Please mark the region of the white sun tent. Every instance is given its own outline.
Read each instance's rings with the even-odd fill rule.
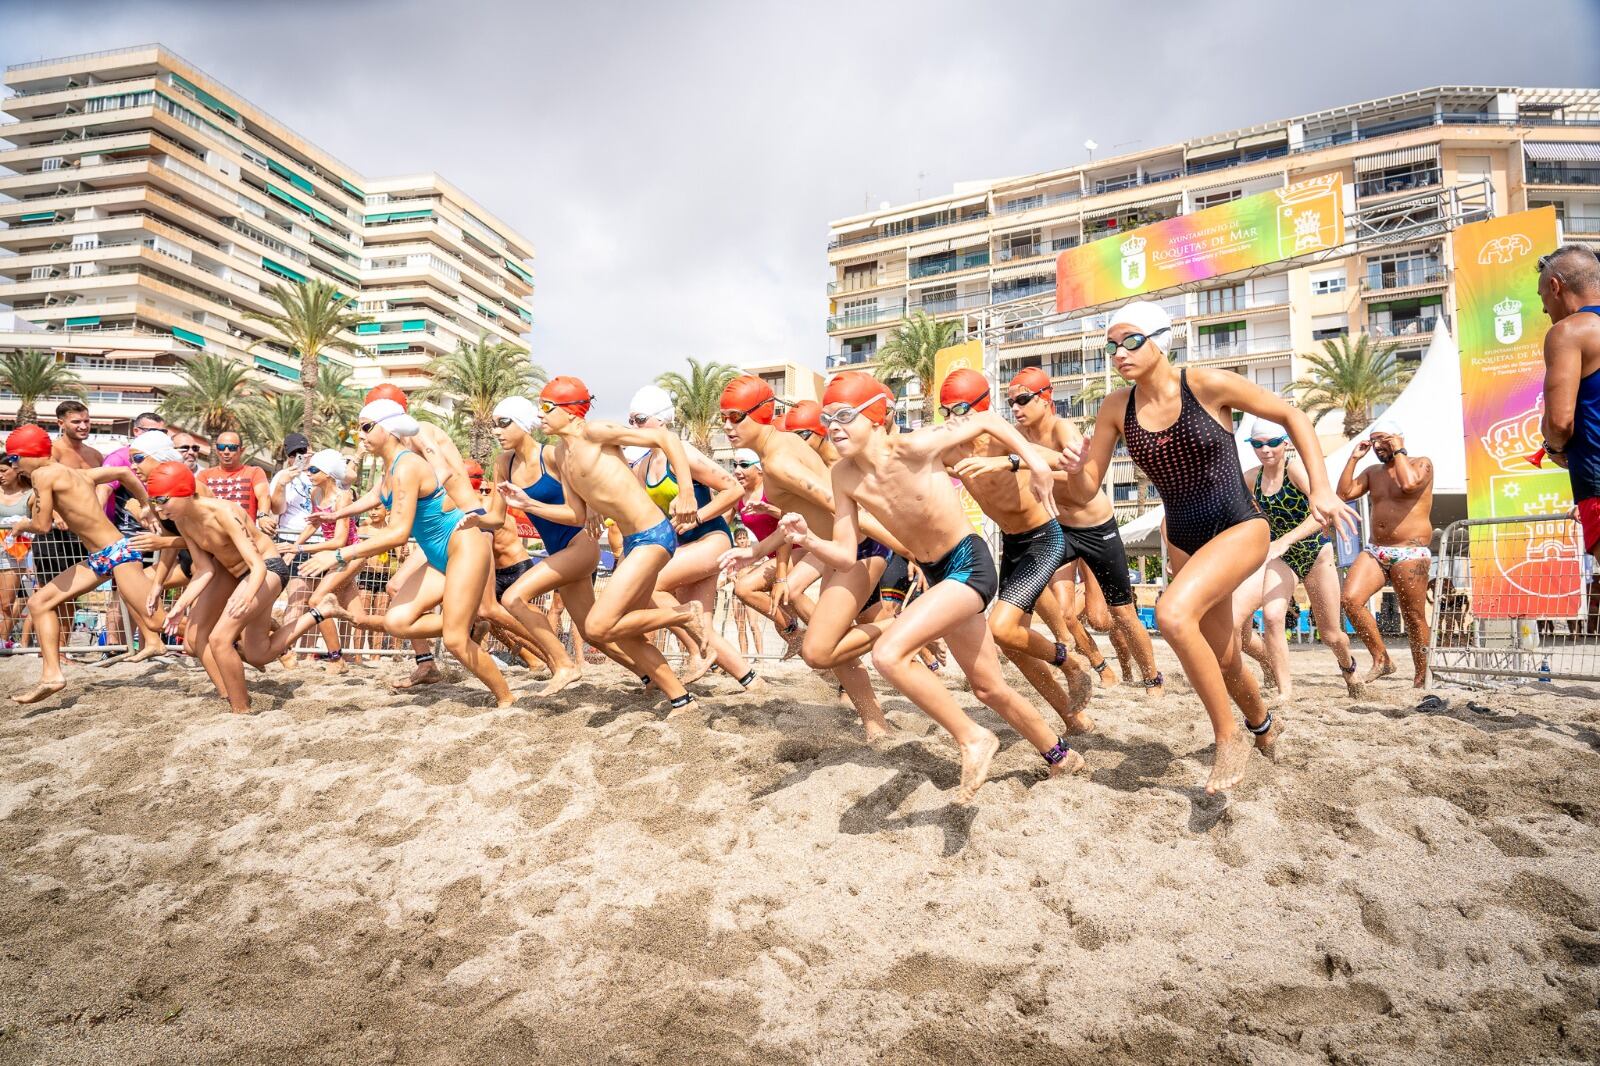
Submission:
[[[1403,430],[1408,454],[1428,457],[1434,465],[1435,525],[1440,527],[1465,514],[1466,477],[1460,358],[1456,343],[1442,323],[1435,330],[1431,343],[1410,382],[1382,417],[1395,419]],[[1129,551],[1159,552],[1163,509],[1158,506],[1122,526],[1120,535]],[[1351,440],[1327,456],[1328,477],[1334,485],[1359,439]],[[1246,415],[1236,437],[1243,469],[1249,471],[1259,465],[1246,441],[1253,419]],[[1378,462],[1370,452],[1357,466],[1358,472]]]

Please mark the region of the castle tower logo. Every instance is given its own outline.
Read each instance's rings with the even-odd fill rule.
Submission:
[[[1341,187],[1339,175],[1329,174],[1294,184],[1274,192],[1279,202],[1276,207],[1279,256],[1286,258],[1334,246],[1342,239],[1342,215],[1339,196]]]
[[[1146,250],[1147,240],[1139,236],[1133,236],[1119,245],[1122,254],[1121,267],[1121,277],[1124,287],[1130,290],[1138,289],[1144,285],[1147,274]]]
[[[1494,331],[1496,343],[1503,345],[1513,344],[1521,338],[1523,333],[1522,302],[1509,297],[1494,305],[1495,320]]]

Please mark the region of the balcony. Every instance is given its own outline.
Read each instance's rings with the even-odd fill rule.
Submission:
[[[1367,198],[1411,191],[1440,184],[1442,179],[1441,171],[1437,167],[1429,169],[1416,171],[1406,174],[1376,177],[1362,180],[1357,183],[1357,197]]]
[[[845,235],[829,240],[828,250],[897,237],[943,227],[966,224],[989,217],[988,210],[979,210],[954,218],[943,217],[944,213],[930,212],[928,216],[910,220],[904,224],[893,224],[885,227],[886,232],[877,232],[875,228],[862,233]]]
[[[1376,321],[1369,322],[1365,331],[1373,337],[1385,339],[1394,339],[1412,337],[1422,337],[1431,335],[1440,316],[1435,314],[1416,318],[1399,319],[1386,322]]]
[[[1539,164],[1529,163],[1526,168],[1526,183],[1532,185],[1576,185],[1587,186],[1600,185],[1600,166],[1586,166],[1559,164]]]
[[[833,296],[843,293],[866,291],[883,286],[888,283],[886,273],[881,271],[869,278],[860,275],[848,277],[842,280],[835,280],[827,283],[827,295]]]
[[[1194,362],[1243,357],[1254,357],[1290,351],[1292,342],[1288,335],[1258,337],[1214,343],[1195,343],[1187,349],[1185,362]]]
[[[829,354],[826,358],[826,369],[830,371],[840,368],[864,364],[875,360],[876,353],[875,349],[866,351],[845,351],[834,354]]]
[[[933,259],[914,260],[909,268],[909,278],[913,280],[987,266],[990,262],[989,252],[986,248],[980,251],[956,255],[943,256]]]
[[[1183,176],[1183,171],[1180,167],[1170,170],[1095,181],[1093,187],[1093,194],[1098,195],[1171,180]]]
[[[1449,281],[1449,271],[1437,263],[1409,265],[1389,273],[1369,274],[1361,279],[1362,292],[1380,292],[1416,286],[1443,284]]]
[[[828,318],[826,328],[831,332],[836,330],[866,326],[897,320],[905,316],[905,307],[903,303],[897,303],[866,308],[850,308]]]
[[[1053,281],[1046,282],[1006,289],[996,289],[991,293],[990,305],[998,305],[1054,293],[1055,285]]]
[[[1020,261],[1047,255],[1052,255],[1060,251],[1078,246],[1081,242],[1078,236],[1069,236],[1049,241],[1041,241],[1026,245],[1015,245],[1000,249],[995,256],[995,262],[1005,262]]]
[[[1580,216],[1568,215],[1562,220],[1566,234],[1582,234],[1587,235],[1600,234],[1600,216]]]
[[[1069,189],[1053,193],[1035,195],[1008,202],[997,209],[997,214],[1008,214],[1081,199],[1084,194],[1081,190]]]
[[[948,314],[972,308],[989,306],[991,299],[988,291],[979,291],[941,299],[924,299],[919,302],[913,301],[908,308],[912,312],[920,310],[930,315]]]

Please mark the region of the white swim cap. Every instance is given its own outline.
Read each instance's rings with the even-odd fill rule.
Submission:
[[[338,481],[342,482],[346,479],[347,469],[347,463],[345,458],[339,451],[332,449],[324,449],[314,453],[307,466],[314,467]]]
[[[1248,436],[1257,439],[1269,439],[1275,437],[1289,437],[1288,432],[1285,427],[1275,422],[1257,416],[1253,419]]]
[[[493,410],[493,418],[508,418],[525,432],[530,432],[536,427],[542,424],[537,409],[532,401],[522,396],[513,396],[500,401]]]
[[[656,385],[648,385],[641,388],[633,395],[628,407],[628,414],[658,419],[664,423],[670,422],[675,412],[675,403],[673,397],[664,389]]]
[[[132,438],[129,445],[130,453],[138,453],[162,462],[179,462],[182,458],[169,434],[159,430],[151,430],[139,434]]]
[[[407,437],[416,435],[420,429],[420,424],[413,418],[395,401],[386,399],[379,399],[365,405],[360,411],[359,420],[365,422],[370,421],[378,424],[396,436]]]
[[[737,463],[744,463],[758,466],[761,465],[760,457],[756,452],[751,449],[745,448],[739,448],[734,452],[733,461]]]
[[[1383,417],[1374,422],[1369,428],[1367,436],[1369,441],[1374,434],[1397,436],[1403,436],[1403,430],[1397,420],[1389,417]]]
[[[1113,315],[1107,327],[1108,331],[1119,326],[1129,326],[1134,331],[1149,337],[1164,329],[1170,330],[1172,323],[1171,315],[1159,305],[1149,301],[1136,300],[1117,310]],[[1163,353],[1171,349],[1171,336],[1169,332],[1153,339]]]

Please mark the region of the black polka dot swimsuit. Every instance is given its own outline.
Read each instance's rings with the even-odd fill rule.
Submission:
[[[1158,488],[1164,507],[1168,542],[1190,556],[1223,531],[1248,520],[1266,520],[1246,490],[1234,437],[1200,403],[1187,384],[1186,371],[1180,371],[1181,408],[1178,417],[1170,426],[1156,433],[1145,430],[1137,420],[1137,386],[1130,391],[1124,418],[1123,433],[1130,457]]]

